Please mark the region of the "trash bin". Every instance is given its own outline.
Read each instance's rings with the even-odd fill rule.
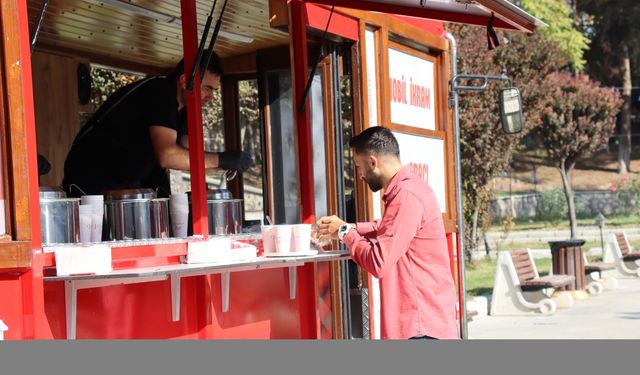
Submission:
[[[567,240],[563,241],[549,241],[552,257],[552,270],[553,274],[563,274],[575,276],[575,281],[568,286],[559,289],[562,290],[583,290],[586,285],[586,278],[584,268],[584,259],[582,247],[586,240]]]

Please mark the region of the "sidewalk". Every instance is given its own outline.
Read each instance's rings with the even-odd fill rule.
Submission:
[[[576,300],[571,308],[565,309],[558,309],[554,315],[548,316],[534,315],[511,317],[501,316],[497,317],[489,316],[480,317],[468,323],[469,339],[640,339],[640,279],[617,276],[618,282],[618,288],[611,291],[605,291],[598,296],[593,296],[586,300]]]

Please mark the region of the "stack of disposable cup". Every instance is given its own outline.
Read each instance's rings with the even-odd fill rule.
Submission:
[[[102,239],[102,230],[104,214],[104,195],[85,195],[81,197],[81,205],[89,205],[92,207],[91,220],[91,235],[90,242],[100,242]]]
[[[189,208],[188,201],[188,197],[186,193],[178,193],[169,195],[169,211],[172,230],[172,236],[178,238],[187,238]]]
[[[91,242],[92,226],[93,206],[88,204],[80,204],[79,207],[79,239],[81,243],[87,243]]]

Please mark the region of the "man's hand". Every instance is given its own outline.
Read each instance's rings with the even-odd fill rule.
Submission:
[[[219,163],[218,164],[219,168],[226,170],[233,170],[237,171],[241,173],[245,171],[254,164],[250,156],[246,152],[242,151],[228,151],[224,152],[218,152]]]
[[[317,228],[318,226],[317,233],[320,241],[325,240],[338,240],[338,231],[341,225],[346,223],[338,217],[334,215],[332,216],[327,216],[320,218],[316,223]]]

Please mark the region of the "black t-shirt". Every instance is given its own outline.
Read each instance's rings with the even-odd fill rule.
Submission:
[[[149,126],[162,126],[182,132],[186,126],[183,122],[185,117],[178,111],[175,77],[154,77],[130,84],[116,91],[99,109],[85,125],[87,131],[83,134],[82,130],[76,138],[65,162],[65,175],[62,187],[71,195],[79,195],[78,189],[70,189],[70,184],[75,184],[87,194],[101,194],[106,190],[132,188],[159,188],[159,195],[169,195],[169,181],[165,170],[160,167],[156,160],[149,132]]]

